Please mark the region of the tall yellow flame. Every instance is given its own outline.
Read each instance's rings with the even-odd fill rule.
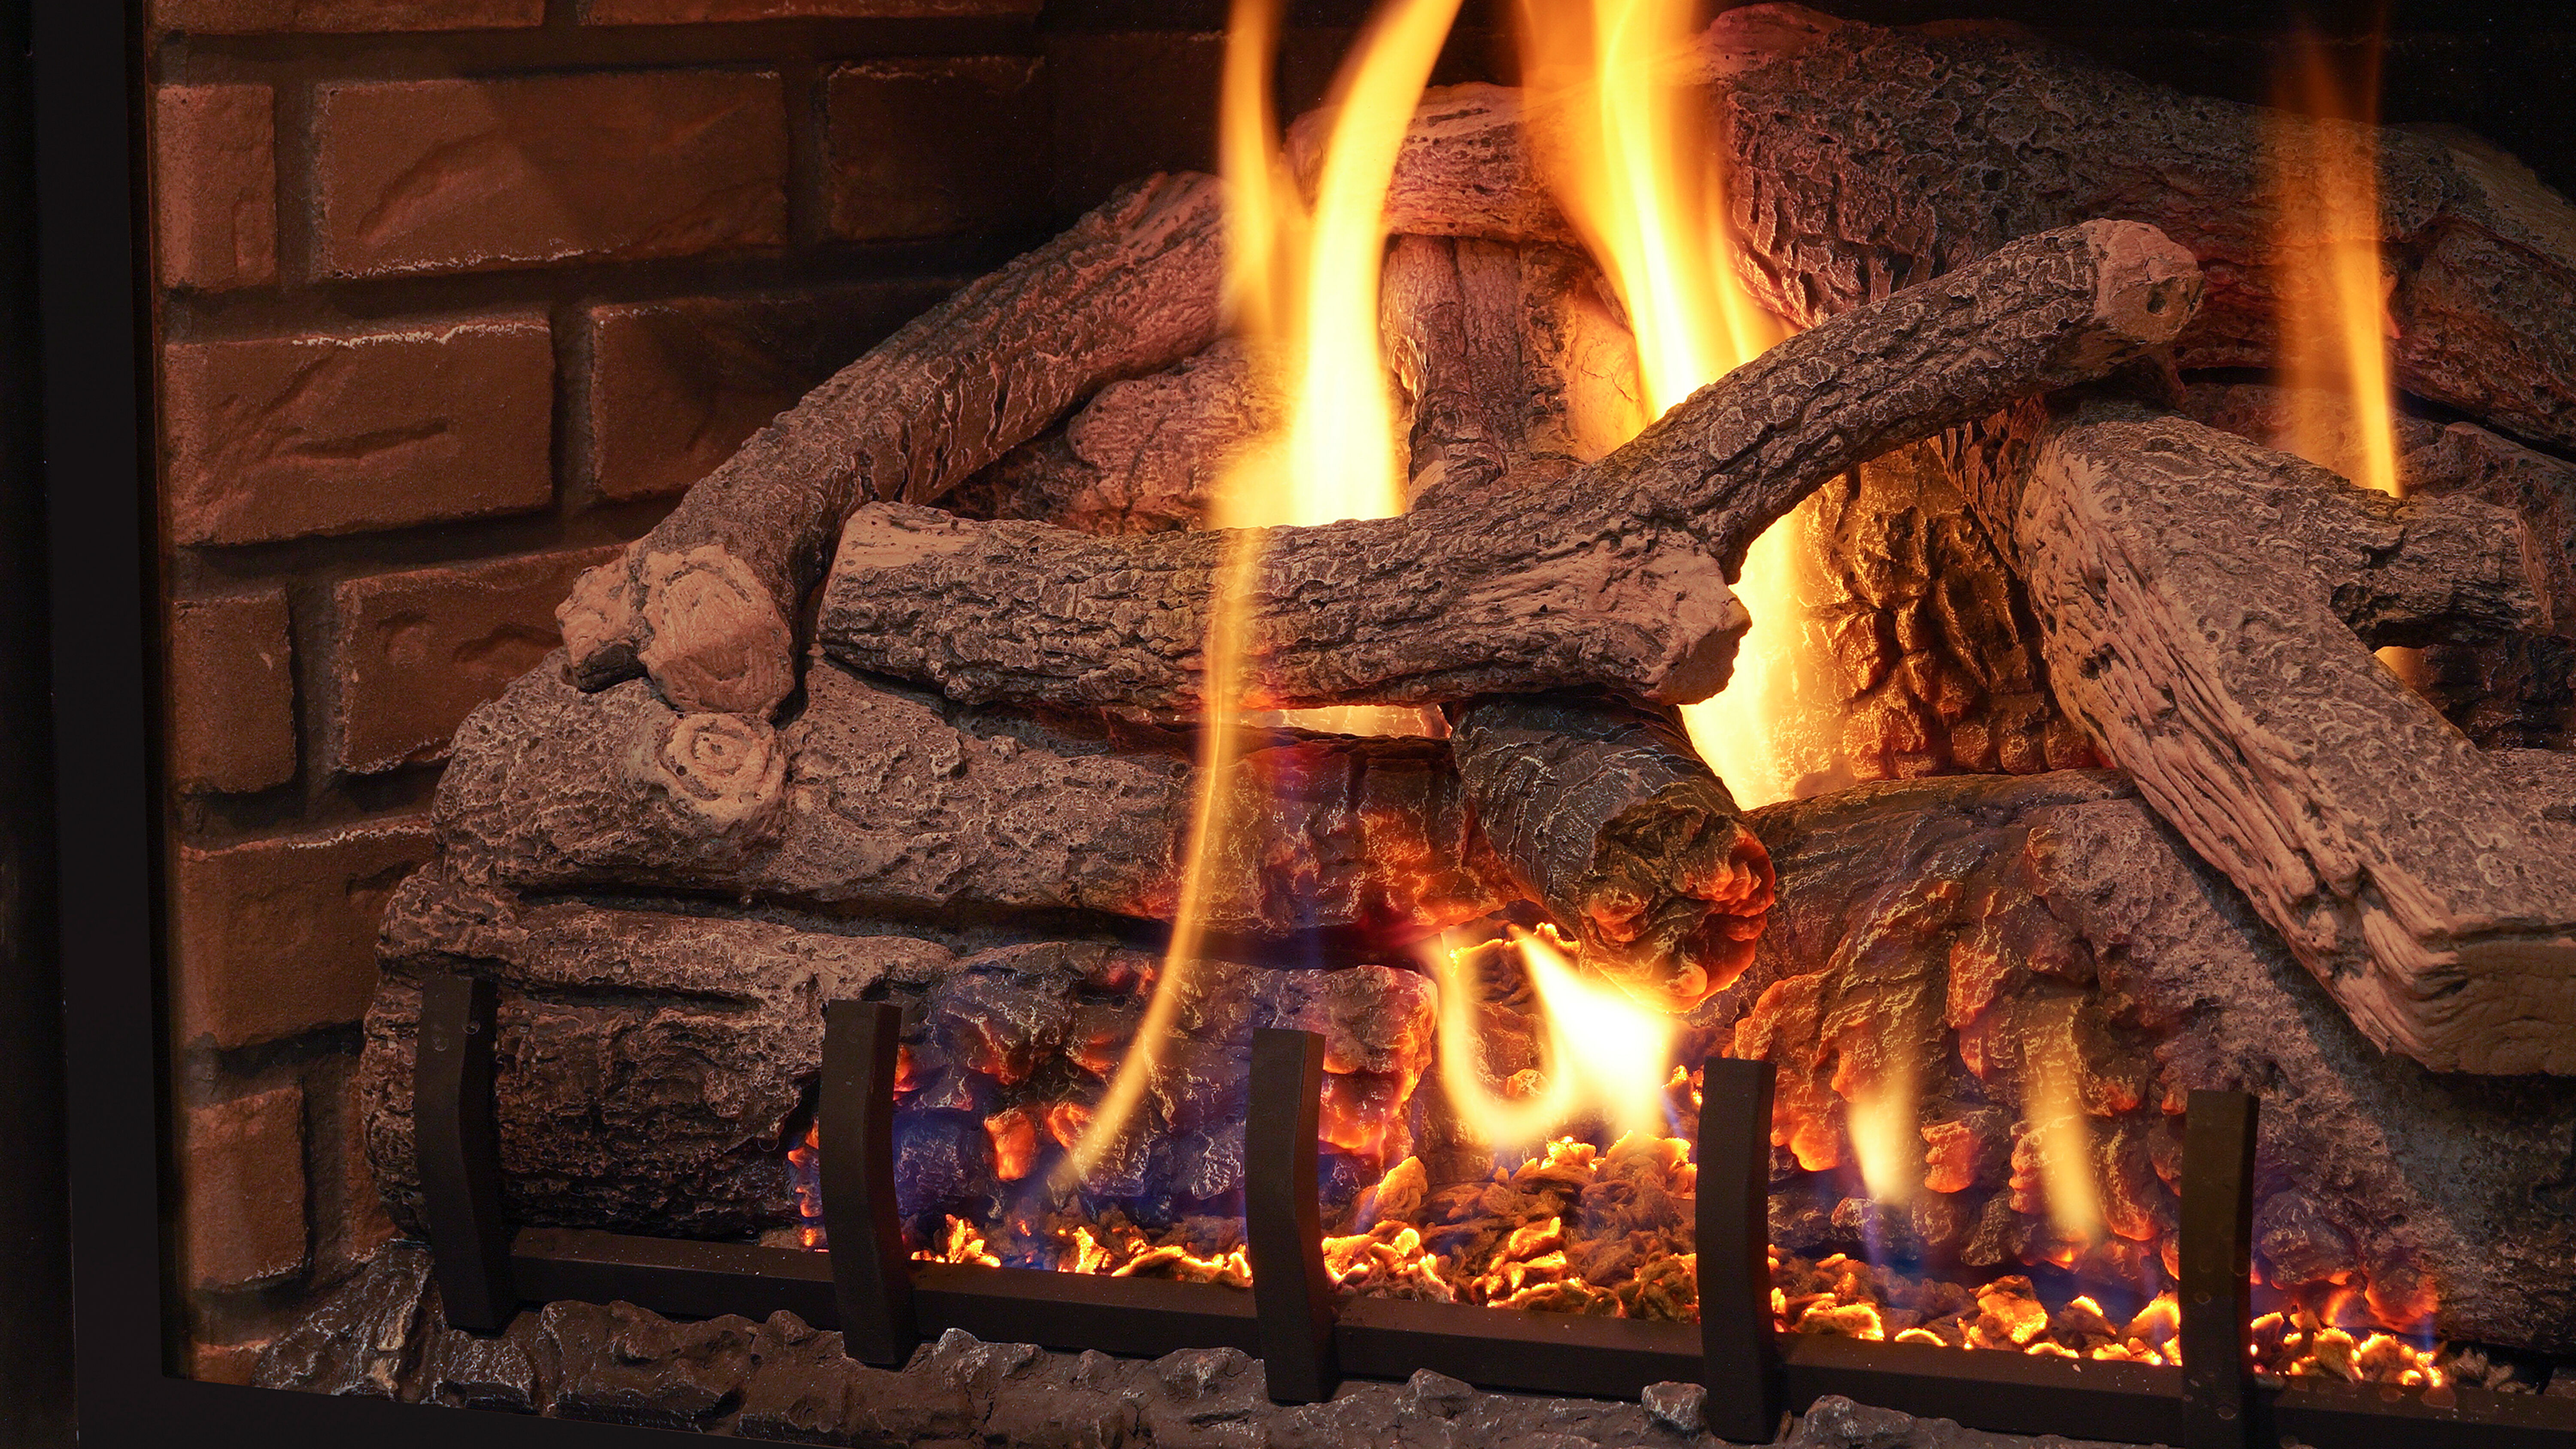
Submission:
[[[1440,1068],[1445,1092],[1464,1122],[1490,1147],[1531,1149],[1584,1113],[1597,1111],[1616,1132],[1661,1136],[1665,1129],[1665,1089],[1674,1031],[1673,1020],[1633,1002],[1611,985],[1580,974],[1546,934],[1513,931],[1510,943],[1536,994],[1545,1026],[1544,1083],[1536,1094],[1512,1099],[1487,1091],[1474,1065],[1481,1048],[1473,973],[1458,951],[1435,950],[1428,959],[1440,988]]]
[[[2278,375],[2286,387],[2286,409],[2276,446],[2340,473],[2355,483],[2395,497],[2404,493],[2396,443],[2389,343],[2396,331],[2385,304],[2392,283],[2382,264],[2376,126],[2381,51],[2376,33],[2344,62],[2312,31],[2302,31],[2276,87],[2276,118],[2265,149],[2270,184],[2278,203],[2273,252],[2278,261]],[[2393,646],[2376,651],[2382,662],[2409,684],[2421,683],[2421,651]]]
[[[1221,82],[1220,153],[1228,188],[1228,300],[1261,365],[1262,385],[1284,387],[1282,428],[1238,453],[1214,499],[1214,521],[1237,531],[1218,572],[1205,651],[1206,715],[1173,929],[1151,1002],[1066,1170],[1085,1174],[1124,1136],[1169,1033],[1183,986],[1206,941],[1205,901],[1230,829],[1226,786],[1241,753],[1247,605],[1259,573],[1263,528],[1392,515],[1401,510],[1400,447],[1377,325],[1384,203],[1403,139],[1460,0],[1389,0],[1339,74],[1316,198],[1310,208],[1280,153],[1268,79],[1280,24],[1278,0],[1235,0]]]
[[[2031,1127],[2040,1137],[2042,1176],[2050,1219],[2063,1245],[2092,1244],[2103,1240],[2106,1230],[2091,1134],[2076,1086],[2074,1069],[2064,1053],[2052,1051],[2038,1055],[2033,1062],[2034,1078],[2027,1114]]]
[[[2376,43],[2364,47],[2345,65],[2311,32],[2299,37],[2296,66],[2280,82],[2280,117],[2266,150],[2278,207],[2280,373],[2290,390],[2284,447],[2379,492],[2401,495],[2388,343],[2395,331],[2385,309],[2390,283],[2382,265],[2375,122],[2379,63]]]
[[[1698,13],[1693,0],[1524,0],[1520,8],[1523,66],[1539,147],[1552,187],[1625,306],[1636,338],[1646,413],[1619,430],[1623,437],[1779,340],[1782,328],[1751,296],[1734,271],[1722,172],[1703,97],[1680,79]],[[1749,808],[1804,793],[1840,765],[1840,714],[1820,633],[1809,623],[1819,586],[1801,543],[1806,520],[1795,512],[1766,532],[1750,550],[1736,589],[1752,619],[1725,692],[1682,712],[1694,745]]]

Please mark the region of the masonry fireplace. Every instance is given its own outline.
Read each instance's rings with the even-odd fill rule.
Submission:
[[[2044,1433],[2134,1444],[2576,1445],[2576,211],[2563,114],[2534,99],[2576,35],[2397,15],[1995,16],[1996,5],[940,0],[147,0],[100,69],[131,71],[140,390],[144,496],[63,505],[62,610],[101,628],[148,593],[152,842],[72,827],[66,945],[125,962],[75,984],[85,1414],[110,1443],[191,1419],[225,1442],[678,1443],[677,1433],[878,1446],[1971,1444]],[[66,780],[115,776],[113,731],[64,743]]]

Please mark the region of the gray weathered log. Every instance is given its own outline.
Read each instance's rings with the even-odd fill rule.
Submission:
[[[794,1221],[784,1164],[784,1128],[806,1103],[820,1060],[823,1006],[895,979],[919,986],[948,972],[955,954],[941,943],[862,926],[845,935],[765,920],[598,907],[571,901],[523,903],[511,892],[467,886],[436,864],[409,878],[388,905],[380,940],[381,979],[367,1018],[358,1081],[369,1160],[393,1218],[415,1232],[422,1226],[412,1113],[412,1070],[423,972],[471,970],[501,983],[495,1094],[505,1205],[516,1222],[719,1236]]]
[[[1219,186],[1208,176],[1159,176],[1125,189],[1066,232],[924,313],[758,433],[618,560],[585,574],[558,613],[578,677],[591,688],[646,672],[680,709],[767,716],[795,686],[793,623],[851,508],[868,499],[929,500],[1043,428],[1103,383],[1153,372],[1204,349],[1217,333],[1221,240]]]
[[[1266,531],[1248,601],[1246,707],[1432,702],[1483,694],[1600,685],[1666,704],[1703,699],[1722,687],[1745,616],[1725,584],[1756,535],[1824,480],[1863,460],[2031,393],[2092,377],[2175,336],[2193,309],[2200,279],[2185,254],[2150,227],[2099,221],[2020,241],[1975,264],[1794,337],[1690,398],[1614,454],[1572,473],[1560,489],[1513,490],[1395,518]],[[1200,708],[1211,587],[1235,538],[1223,532],[1096,539],[1032,523],[966,523],[928,510],[878,504],[853,514],[826,588],[819,632],[828,653],[858,668],[936,682],[951,698],[1184,712]]]
[[[1576,933],[1584,965],[1615,981],[1632,996],[1666,1011],[1685,1011],[1732,982],[1748,963],[1775,895],[1772,868],[1761,843],[1742,823],[1734,798],[1697,755],[1672,715],[1613,696],[1576,693],[1493,697],[1468,702],[1452,712],[1451,748],[1468,798],[1489,841],[1526,888]]]
[[[2058,699],[2196,851],[2234,880],[2373,1042],[2441,1071],[2576,1073],[2576,825],[2502,756],[2482,752],[2369,655],[2367,646],[2478,639],[2540,625],[2547,613],[2527,574],[2520,522],[2510,511],[2460,496],[2390,500],[2307,463],[2147,406],[2105,397],[2068,402],[2054,416],[2033,404],[1964,456],[1969,495],[2028,583]]]
[[[467,719],[437,797],[433,818],[460,878],[525,891],[684,891],[846,914],[971,920],[1048,910],[1169,921],[1178,900],[1182,840],[1195,775],[1183,737],[1106,741],[1016,718],[945,712],[935,702],[876,688],[828,664],[809,669],[803,713],[783,729],[740,716],[675,712],[639,680],[583,693],[551,659]],[[1260,736],[1236,764],[1230,785],[1241,830],[1228,842],[1208,895],[1209,928],[1223,935],[1275,939],[1325,927],[1395,943],[1480,916],[1517,896],[1477,833],[1444,750],[1436,740]]]
[[[2074,1252],[2078,1276],[2135,1291],[2146,1272],[2173,1267],[2180,1113],[2190,1089],[2250,1090],[2263,1097],[2256,1242],[2266,1283],[2321,1295],[2343,1273],[2382,1323],[2463,1339],[2557,1350],[2576,1339],[2576,1216],[2567,1212],[2576,1099],[2561,1081],[2449,1075],[2377,1053],[2222,876],[2202,863],[2112,772],[2087,772],[1875,784],[1753,813],[1780,871],[1781,903],[1746,978],[1693,1016],[1695,1046],[1728,1043],[1781,1066],[1773,1136],[1801,1165],[1773,1188],[1789,1251],[1859,1246],[1828,1228],[1813,1204],[1864,1195],[1845,1127],[1851,1104],[1893,1074],[1910,1073],[1921,1101],[1924,1200],[1941,1209],[1912,1215],[1949,1235],[1937,1247],[1991,1273],[2067,1254],[2038,1198],[2044,1139],[2015,1129],[2044,1111],[2042,1072],[2060,1072],[2084,1114],[2108,1233]]]
[[[2268,144],[2290,170],[2322,143],[2359,144],[2377,154],[2397,380],[2406,389],[2530,437],[2576,445],[2576,211],[2510,157],[2407,131],[2304,120],[2260,107],[2183,94],[2092,63],[2063,48],[1990,32],[1931,34],[1845,21],[1791,4],[1729,9],[1702,38],[1700,61],[1725,138],[1741,271],[1775,312],[1809,324],[1984,255],[2018,235],[2110,215],[2160,226],[2211,269],[2210,303],[2180,344],[2190,365],[2254,365],[2269,361],[2282,285],[2323,262],[2279,241]],[[1556,240],[1567,234],[1529,157],[1522,95],[1496,86],[1462,86],[1427,96],[1402,152],[1387,215],[1396,232]]]

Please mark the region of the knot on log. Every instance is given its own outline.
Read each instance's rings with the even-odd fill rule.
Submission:
[[[774,729],[763,721],[730,714],[686,713],[666,724],[647,762],[645,777],[718,828],[727,829],[765,815],[780,802],[787,760]]]

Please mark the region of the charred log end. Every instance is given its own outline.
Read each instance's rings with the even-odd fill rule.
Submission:
[[[1750,963],[1776,895],[1776,874],[1766,847],[1733,814],[1732,805],[1714,783],[1687,779],[1633,808],[1606,826],[1575,924],[1586,964],[1618,983],[1629,996],[1674,1014],[1685,1013],[1736,981]]]
[[[639,612],[646,640],[636,654],[666,698],[677,710],[767,717],[794,688],[793,637],[773,595],[748,564],[713,543],[679,553],[647,552],[637,573],[642,599]]]
[[[584,571],[556,613],[574,682],[585,691],[596,691],[644,672],[638,651],[642,625],[633,590],[635,559],[641,545],[630,545],[622,556]]]
[[[2098,375],[2138,352],[2170,344],[2198,312],[2205,281],[2191,253],[2160,230],[2143,222],[2096,220],[2077,228],[2093,257],[2096,282],[2093,319],[2097,325],[2078,333],[2079,346],[2065,362],[2086,375]]]

